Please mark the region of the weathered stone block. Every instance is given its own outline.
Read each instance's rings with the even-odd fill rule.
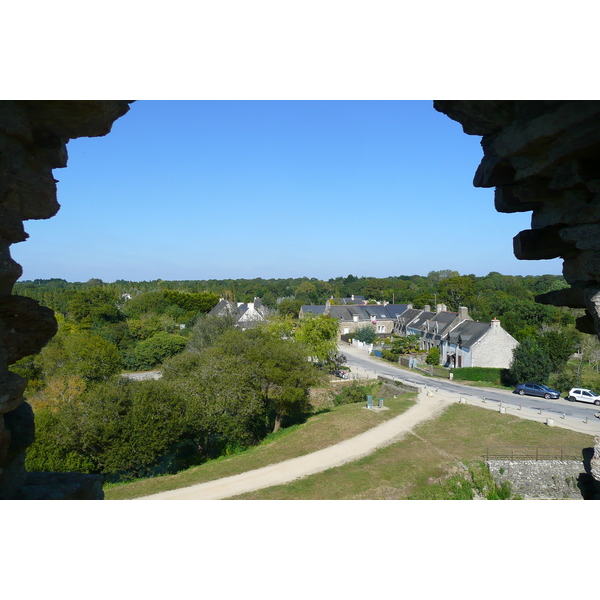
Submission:
[[[548,259],[559,257],[575,257],[576,255],[574,243],[563,240],[560,235],[560,227],[551,226],[543,229],[526,230],[519,233],[513,240],[514,254],[519,259],[533,260]]]
[[[538,205],[534,210],[532,217],[532,228],[537,229],[559,224],[568,225],[574,225],[600,222],[600,205],[596,201],[596,196],[586,191],[568,191],[563,193],[563,197],[559,200],[543,202]]]
[[[591,282],[600,281],[600,254],[592,251],[583,251],[574,258],[566,259],[563,264],[563,275],[566,281],[571,285],[577,284],[584,287],[589,287]]]
[[[23,394],[27,384],[27,380],[24,378],[12,372],[8,372],[7,376],[2,385],[2,388],[0,392],[0,414],[8,413],[15,410],[23,401]]]
[[[25,297],[12,295],[0,299],[0,318],[3,322],[7,330],[3,337],[4,345],[7,351],[8,364],[11,364],[24,357],[39,352],[56,333],[58,326],[52,310],[42,306],[35,300]]]
[[[535,296],[535,301],[542,304],[558,306],[564,306],[572,308],[586,308],[585,295],[585,288],[577,287],[572,287],[549,292]]]

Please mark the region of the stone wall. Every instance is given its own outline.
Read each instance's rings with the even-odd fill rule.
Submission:
[[[585,480],[587,476],[582,461],[571,461],[549,460],[538,461],[526,460],[491,460],[486,463],[495,481],[500,484],[506,481],[510,482],[513,496],[517,496],[525,499],[558,499],[583,500],[588,484]]]
[[[483,159],[476,171],[473,183],[477,187],[495,187],[495,209],[506,213],[532,211],[532,228],[521,232],[514,237],[514,253],[517,258],[531,260],[563,258],[563,274],[570,287],[538,296],[536,300],[540,303],[586,309],[585,316],[579,319],[577,326],[581,331],[600,335],[600,101],[434,101],[434,108],[462,124],[465,133],[482,136]]]
[[[29,499],[102,498],[101,477],[93,475],[46,473],[27,473],[24,466],[25,450],[33,442],[35,433],[33,412],[23,396],[26,380],[11,372],[9,366],[21,358],[38,352],[57,332],[57,323],[51,310],[28,298],[12,295],[13,286],[22,273],[21,267],[10,256],[10,245],[27,240],[23,222],[30,219],[48,219],[59,210],[53,169],[65,167],[67,163],[67,143],[71,138],[103,136],[110,132],[113,122],[128,111],[130,102],[124,101],[0,101],[0,499]]]
[[[600,437],[596,436],[594,440],[594,448],[582,448],[582,460],[489,460],[485,462],[498,485],[508,480],[511,484],[512,494],[526,499],[571,499],[600,500]]]

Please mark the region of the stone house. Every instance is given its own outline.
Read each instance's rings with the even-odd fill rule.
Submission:
[[[421,346],[423,350],[428,350],[434,347],[440,348],[441,342],[445,335],[456,326],[464,321],[472,321],[468,314],[468,309],[465,307],[459,307],[459,313],[447,311],[446,306],[442,304],[436,306],[436,312],[434,316],[424,322],[421,335]]]
[[[502,328],[499,320],[494,319],[489,323],[475,322],[471,320],[465,320],[446,333],[441,341],[440,346],[441,363],[446,366],[455,367],[482,367],[509,368],[513,357],[513,349],[518,346],[518,341]]]
[[[395,321],[409,306],[405,304],[399,305],[386,304],[376,305],[359,304],[355,305],[333,305],[329,302],[325,305],[303,305],[298,316],[302,318],[310,314],[314,315],[325,314],[339,321],[339,335],[349,335],[358,329],[367,325],[371,325],[375,327],[377,334],[381,337],[387,337],[392,333]]]
[[[500,326],[500,322],[496,318],[490,323],[475,322],[469,315],[467,307],[460,307],[458,312],[449,312],[444,304],[438,304],[434,313],[426,305],[423,310],[409,308],[397,318],[393,333],[402,336],[414,335],[420,337],[420,348],[427,351],[436,346],[440,351],[441,364],[450,367],[469,367],[474,366],[485,367],[508,368],[512,360],[512,350],[518,345],[517,341]]]

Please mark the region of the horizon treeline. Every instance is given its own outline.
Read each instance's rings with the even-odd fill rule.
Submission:
[[[297,278],[243,279],[173,280],[132,281],[120,279],[113,282],[105,282],[94,277],[86,282],[70,282],[61,278],[26,280],[17,282],[13,290],[15,294],[29,296],[49,306],[59,306],[59,298],[90,287],[100,287],[108,291],[133,295],[141,293],[171,290],[193,293],[212,293],[232,301],[251,302],[257,296],[268,307],[277,308],[278,300],[283,298],[300,301],[304,304],[324,304],[327,300],[361,295],[374,302],[386,302],[400,304],[409,304],[421,308],[425,305],[446,304],[451,309],[457,309],[456,303],[460,302],[472,310],[477,310],[478,299],[492,291],[503,292],[533,300],[536,295],[569,286],[561,275],[504,275],[498,272],[490,272],[487,276],[463,275],[451,270],[429,271],[426,276],[418,275],[389,276],[384,278],[351,275],[324,280],[306,277]]]

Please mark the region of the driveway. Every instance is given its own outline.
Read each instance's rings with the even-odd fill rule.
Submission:
[[[451,404],[459,400],[460,396],[442,397],[438,394],[431,395],[422,391],[418,396],[417,403],[404,413],[357,436],[316,452],[237,475],[149,496],[138,498],[138,500],[211,500],[222,499],[264,488],[282,484],[350,462],[369,454],[380,448],[398,440],[407,434],[416,426],[439,415]]]

